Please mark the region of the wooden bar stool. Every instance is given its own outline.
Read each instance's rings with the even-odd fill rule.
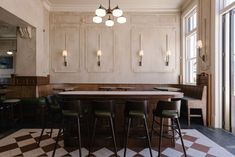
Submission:
[[[106,100],[102,101],[93,101],[92,104],[92,114],[94,121],[92,124],[93,128],[92,129],[93,131],[91,141],[90,140],[89,157],[91,154],[91,148],[93,145],[95,138],[96,126],[98,118],[99,119],[108,119],[112,134],[112,138],[114,147],[115,156],[117,157],[117,151],[116,140],[115,135],[114,126],[115,110],[114,105],[112,100]]]
[[[150,140],[149,136],[148,127],[146,119],[147,115],[147,101],[145,100],[143,101],[127,101],[125,105],[125,123],[126,121],[126,117],[128,120],[126,135],[125,144],[124,153],[124,157],[126,157],[126,152],[128,141],[128,140],[132,119],[137,118],[142,119],[144,124],[146,134],[146,138],[150,153],[150,156],[152,157],[152,153]]]
[[[161,155],[161,149],[162,137],[166,137],[168,136],[163,136],[163,131],[164,127],[170,127],[172,132],[172,135],[168,138],[172,138],[172,139],[175,143],[175,132],[178,133],[181,140],[182,145],[185,157],[187,157],[186,152],[184,145],[184,143],[182,137],[180,123],[179,124],[180,111],[181,101],[180,100],[177,100],[173,101],[159,101],[155,110],[153,110],[153,116],[151,134],[151,140],[152,138],[154,130],[154,124],[159,124],[157,120],[155,119],[156,117],[160,118],[160,133],[158,149],[158,157],[162,156]],[[164,125],[163,123],[164,119],[170,119],[171,121],[171,125]]]

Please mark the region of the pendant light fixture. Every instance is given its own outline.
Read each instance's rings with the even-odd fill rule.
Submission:
[[[115,26],[114,25],[114,18],[117,18],[117,22],[121,24],[126,23],[126,19],[123,15],[123,11],[117,6],[115,8],[111,9],[110,2],[110,0],[109,0],[109,4],[108,9],[107,9],[100,4],[99,8],[95,11],[96,16],[93,17],[93,22],[96,23],[102,23],[103,19],[101,18],[106,16],[107,15],[108,15],[108,19],[105,21],[105,25],[109,27]]]

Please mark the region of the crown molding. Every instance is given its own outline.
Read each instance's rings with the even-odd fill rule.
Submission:
[[[42,0],[42,3],[45,8],[49,11],[51,11],[51,9],[52,3],[48,1],[50,0]]]
[[[55,12],[94,12],[97,7],[99,6],[95,5],[62,5],[50,5],[50,11]],[[132,5],[124,7],[120,8],[125,12],[179,12],[182,10],[178,8],[162,8],[151,6],[151,8],[149,7],[136,7]]]

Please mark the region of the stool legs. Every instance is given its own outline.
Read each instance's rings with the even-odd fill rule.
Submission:
[[[40,144],[42,137],[43,134],[45,129],[45,126],[43,126],[40,136],[38,142],[38,146],[40,146]]]
[[[56,140],[56,141],[53,152],[52,157],[56,156],[55,155],[56,149],[58,144],[60,133],[61,135],[62,128],[61,126],[58,132],[58,134]]]
[[[154,127],[154,116],[153,116],[151,129],[150,137],[150,141],[152,141],[153,132],[155,131],[153,131]]]
[[[163,118],[160,118],[160,135],[159,139],[158,152],[158,157],[162,156],[161,155],[161,146],[162,142],[163,128]]]
[[[116,140],[114,130],[113,122],[113,118],[111,116],[109,117],[112,134],[112,137],[115,151],[115,156],[117,157],[117,151]]]
[[[88,156],[92,155],[91,154],[91,148],[93,145],[95,136],[95,132],[97,120],[97,119],[95,116],[93,128],[92,130],[93,130],[90,142],[89,151],[89,155]]]
[[[124,157],[126,157],[126,153],[127,145],[128,141],[129,133],[131,122],[132,119],[130,118],[128,118],[128,121],[127,130],[125,144],[124,153]]]
[[[148,146],[150,151],[150,156],[152,157],[152,153],[150,139],[148,129],[147,122],[146,121],[146,117],[144,117],[143,120],[144,120],[144,124],[147,138],[148,142]]]
[[[113,119],[110,115],[109,117],[109,121],[112,134],[113,143],[115,151],[115,156],[117,157],[117,151],[116,140],[114,130]],[[92,136],[91,139],[89,148],[89,152],[88,156],[91,156],[91,147],[92,147],[95,140],[95,134],[97,119],[97,117],[95,117],[94,123]]]
[[[150,139],[148,129],[146,118],[145,116],[143,119],[145,130],[147,142],[150,152],[150,156],[152,157],[152,153]],[[132,119],[130,118],[128,118],[128,122],[127,126],[128,124],[127,130],[125,142],[124,153],[124,157],[126,157],[126,152],[128,141],[129,134],[130,130],[130,127]]]
[[[81,138],[80,125],[80,120],[81,119],[77,118],[77,122],[78,132],[78,137],[79,151],[79,156],[82,157],[81,150]]]
[[[172,137],[172,144],[175,145],[175,123],[173,118],[171,118],[171,123],[172,135],[173,139]]]
[[[179,120],[180,119],[176,118],[176,124],[179,131],[179,135],[181,140],[182,145],[185,157],[187,157],[187,156],[184,144],[182,136],[181,131]]]

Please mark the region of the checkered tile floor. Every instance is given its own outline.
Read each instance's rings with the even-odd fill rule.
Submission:
[[[40,147],[37,147],[36,141],[37,141],[40,134],[41,129],[22,129],[0,140],[0,157],[24,156],[25,157],[47,156],[51,156],[53,148],[55,142],[55,138],[57,134],[56,129],[53,133],[53,138],[49,138],[49,130],[46,131],[41,142]],[[218,145],[196,130],[192,129],[187,129],[183,130],[182,129],[184,141],[186,148],[188,157],[235,157],[223,148]],[[176,140],[176,147],[174,148],[169,147],[162,150],[161,155],[163,157],[182,157],[183,153],[182,148],[180,144],[180,140]],[[71,149],[63,147],[63,143],[62,139],[59,143],[59,146],[56,152],[56,156],[60,157],[61,156],[78,156],[78,150]],[[127,152],[127,157],[145,157],[149,156],[149,150],[146,148],[139,151],[128,149]],[[107,148],[102,148],[96,151],[92,154],[97,157],[107,157],[112,156],[115,154]],[[87,148],[82,148],[82,156],[87,156],[88,152]],[[158,155],[157,148],[153,148],[153,155],[154,157]],[[123,149],[119,149],[118,154],[120,157],[123,156]]]

